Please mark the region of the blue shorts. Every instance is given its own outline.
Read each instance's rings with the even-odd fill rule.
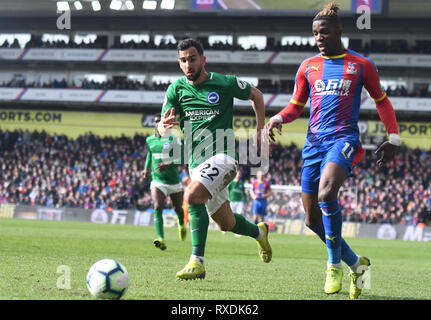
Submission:
[[[343,167],[346,172],[346,175],[349,176],[351,169],[357,162],[361,161],[364,155],[364,151],[358,141],[346,139],[341,139],[315,146],[305,145],[303,151],[303,166],[301,174],[301,187],[303,193],[312,194],[318,194],[318,191],[321,174],[327,163],[334,162]]]
[[[252,210],[253,214],[256,214],[264,216],[266,215],[267,201],[265,200],[254,200],[253,202],[253,206]]]

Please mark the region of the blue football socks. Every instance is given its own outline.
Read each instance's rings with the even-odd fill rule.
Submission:
[[[325,241],[327,246],[328,254],[328,263],[331,264],[336,265],[340,264],[341,260],[341,245],[342,223],[342,216],[341,209],[338,203],[338,198],[327,202],[318,202],[322,212],[322,216],[323,224],[325,231]]]

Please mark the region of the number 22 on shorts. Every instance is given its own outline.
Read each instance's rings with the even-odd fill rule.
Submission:
[[[209,180],[214,181],[214,177],[217,177],[219,174],[219,169],[215,167],[211,167],[211,164],[207,163],[200,171],[201,175],[201,177],[205,178]],[[211,171],[213,172],[209,172],[209,173],[205,170]]]

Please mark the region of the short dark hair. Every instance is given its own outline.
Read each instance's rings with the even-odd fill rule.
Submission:
[[[203,53],[203,48],[202,44],[198,41],[194,39],[190,38],[188,38],[180,41],[177,46],[177,50],[179,51],[183,51],[188,49],[192,47],[195,47],[198,53],[202,56],[204,52]]]

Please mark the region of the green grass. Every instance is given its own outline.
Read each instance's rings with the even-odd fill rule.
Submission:
[[[273,249],[273,261],[266,265],[259,260],[255,241],[247,237],[236,237],[229,233],[223,235],[217,231],[209,231],[206,253],[206,279],[196,281],[177,281],[174,274],[185,265],[191,252],[190,237],[184,242],[178,240],[176,228],[165,228],[168,250],[161,251],[153,247],[152,241],[155,236],[153,227],[142,227],[127,225],[105,225],[77,222],[35,221],[12,219],[0,219],[0,299],[92,299],[86,288],[85,278],[89,268],[95,262],[104,258],[115,258],[127,268],[130,278],[130,286],[123,299],[163,300],[168,299],[210,300],[215,299],[259,300],[320,299],[331,300],[348,299],[348,271],[345,267],[342,293],[328,296],[323,293],[327,254],[324,246],[317,237],[271,234],[270,238]],[[360,254],[368,256],[372,262],[370,291],[365,289],[360,299],[431,299],[431,276],[429,270],[431,263],[430,243],[421,242],[391,241],[358,238],[348,240],[349,244]],[[56,285],[61,274],[57,274],[57,268],[62,265],[71,267],[71,289],[59,290]]]

